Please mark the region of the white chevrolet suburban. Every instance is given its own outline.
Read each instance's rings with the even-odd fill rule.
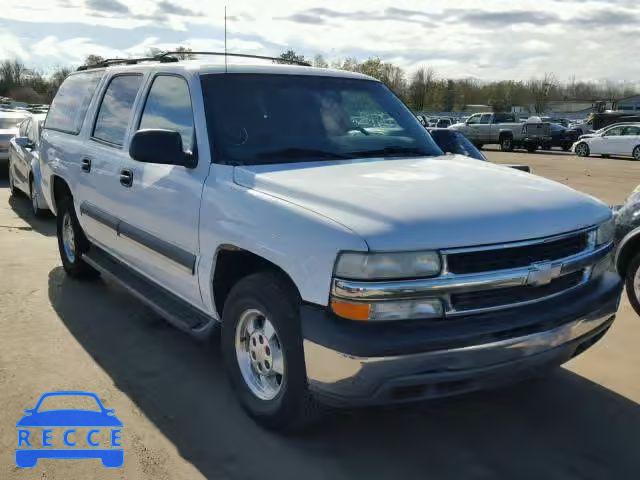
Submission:
[[[612,265],[613,227],[611,210],[599,201],[560,184],[519,171],[457,155],[444,156],[414,115],[380,82],[358,73],[285,65],[208,64],[197,61],[134,62],[72,73],[61,86],[45,121],[41,144],[42,192],[52,211],[56,213],[59,249],[65,271],[77,278],[101,274],[115,280],[175,325],[197,337],[209,337],[221,326],[220,343],[231,382],[247,412],[267,426],[284,429],[303,425],[325,406],[379,405],[458,394],[546,372],[585,350],[603,336],[614,320],[622,284]]]

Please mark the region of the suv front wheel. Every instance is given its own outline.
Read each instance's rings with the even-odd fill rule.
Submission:
[[[73,197],[67,197],[62,200],[58,206],[57,219],[57,235],[59,250],[64,270],[72,277],[77,278],[88,278],[97,276],[98,272],[85,262],[82,257],[89,249],[90,244],[77,220],[73,201]]]
[[[232,289],[224,305],[222,324],[221,347],[228,375],[242,405],[255,420],[267,427],[279,430],[294,430],[304,427],[317,418],[321,409],[308,390],[299,315],[298,301],[292,288],[284,276],[276,272],[267,271],[249,275],[238,282]]]

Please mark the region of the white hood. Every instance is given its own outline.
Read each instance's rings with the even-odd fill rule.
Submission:
[[[552,235],[596,224],[611,216],[609,207],[599,201],[561,184],[527,173],[461,156],[447,156],[434,158],[375,159],[234,167],[234,180],[237,184],[274,196],[303,207],[336,221],[362,236],[372,250],[407,250],[469,246],[523,240]]]

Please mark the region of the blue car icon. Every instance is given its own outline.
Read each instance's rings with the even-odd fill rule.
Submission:
[[[116,440],[120,439],[120,429],[124,425],[114,414],[114,410],[105,408],[96,393],[77,391],[59,391],[57,392],[49,392],[42,395],[34,408],[25,410],[26,415],[17,422],[16,427],[22,428],[19,433],[19,447],[25,444],[30,447],[28,427],[42,428],[51,427],[94,427],[111,429],[111,446],[121,446]],[[115,468],[120,467],[124,462],[123,448],[54,449],[43,442],[43,448],[16,448],[16,465],[23,468],[34,467],[40,458],[67,459],[100,458],[104,467]],[[54,396],[80,396],[94,398],[101,411],[74,409],[65,409],[38,411],[45,399]],[[86,440],[92,445],[91,432],[99,433],[99,430],[90,430]],[[67,443],[67,433],[65,432],[65,445],[76,445]],[[67,430],[72,433],[76,430]]]

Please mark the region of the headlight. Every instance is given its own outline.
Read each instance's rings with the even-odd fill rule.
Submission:
[[[368,253],[346,252],[340,254],[336,262],[335,273],[336,277],[347,279],[372,280],[377,279],[395,279],[429,277],[438,275],[441,270],[441,261],[438,253],[431,251],[417,252],[379,253]]]
[[[615,232],[615,222],[613,217],[600,225],[597,230],[596,237],[596,244],[599,245],[605,244],[613,241]]]

